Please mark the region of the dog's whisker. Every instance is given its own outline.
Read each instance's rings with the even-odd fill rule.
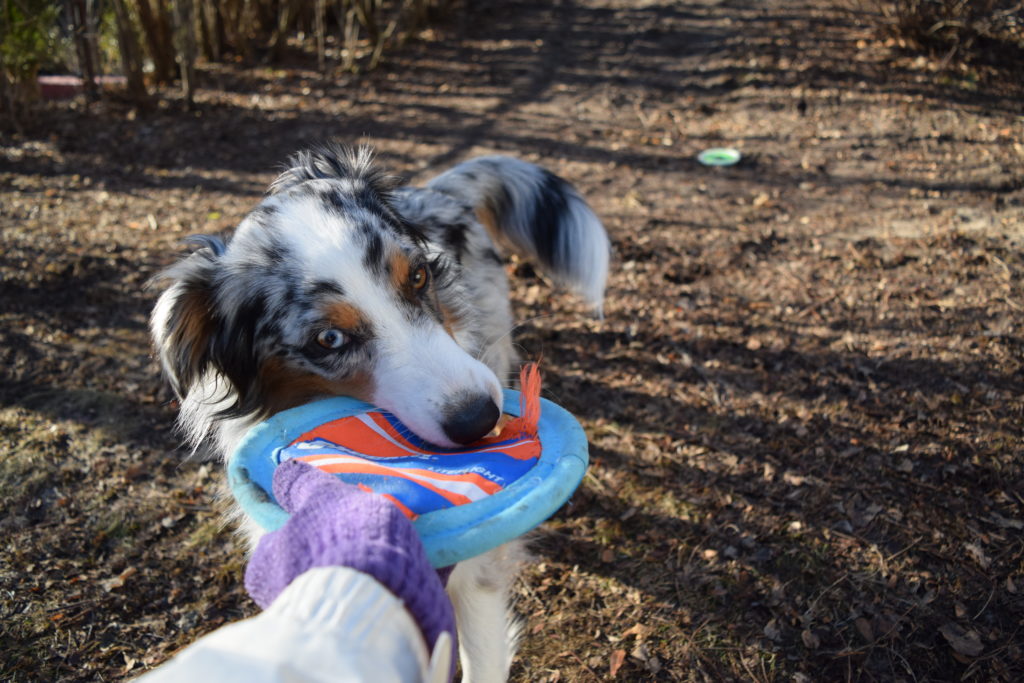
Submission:
[[[537,315],[518,322],[509,327],[507,331],[498,337],[488,342],[480,356],[481,360],[486,363],[486,359],[494,352],[499,349],[500,344],[510,338],[515,331],[530,323],[549,317],[553,317],[553,313],[547,313]],[[519,344],[512,344],[513,348],[517,348],[524,351],[525,356],[525,350]]]

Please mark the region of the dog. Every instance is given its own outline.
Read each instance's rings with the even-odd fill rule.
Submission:
[[[229,242],[206,236],[192,238],[196,249],[157,278],[162,287],[150,323],[159,363],[180,401],[179,426],[193,448],[210,447],[226,459],[249,427],[275,413],[326,396],[345,395],[366,401],[392,413],[422,439],[446,448],[470,443],[490,433],[500,417],[503,381],[512,376],[517,359],[511,336],[513,326],[504,254],[509,249],[535,262],[552,281],[573,291],[600,313],[609,265],[610,243],[601,221],[569,182],[529,162],[501,156],[481,157],[457,165],[420,187],[402,187],[375,162],[372,150],[331,145],[295,154],[263,199],[240,223]],[[456,612],[463,680],[477,682],[506,681],[519,630],[508,606],[510,585],[522,555],[521,542],[512,542],[455,567],[447,584]],[[242,532],[253,546],[262,533],[251,520],[241,519]]]

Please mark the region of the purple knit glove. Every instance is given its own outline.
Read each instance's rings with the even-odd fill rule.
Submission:
[[[283,527],[261,538],[246,570],[245,584],[250,596],[265,609],[292,580],[311,568],[326,566],[346,566],[372,576],[399,598],[421,629],[430,653],[441,632],[448,631],[454,640],[456,632],[453,609],[438,573],[431,566],[417,534],[411,523],[396,506],[381,496],[360,489],[303,462],[291,459],[278,467],[273,478],[274,497],[291,516]]]

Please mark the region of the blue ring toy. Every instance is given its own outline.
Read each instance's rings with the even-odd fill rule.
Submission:
[[[588,445],[583,429],[572,415],[552,402],[541,398],[541,415],[537,429],[542,451],[537,463],[520,478],[494,494],[471,503],[424,513],[413,522],[433,567],[445,567],[481,554],[521,535],[542,523],[565,503],[581,482],[588,463]],[[230,458],[227,469],[230,490],[244,512],[268,532],[279,529],[290,516],[274,499],[270,484],[275,466],[273,452],[323,423],[376,410],[372,405],[348,397],[335,397],[318,401],[282,412],[250,429]],[[504,392],[504,411],[515,416],[520,414],[520,393],[506,388]]]

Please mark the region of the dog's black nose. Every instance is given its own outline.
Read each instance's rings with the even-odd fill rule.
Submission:
[[[474,442],[487,435],[494,427],[498,420],[500,413],[499,408],[489,395],[478,395],[469,397],[455,403],[446,411],[447,417],[442,426],[445,434],[453,441],[460,444],[468,444]]]

